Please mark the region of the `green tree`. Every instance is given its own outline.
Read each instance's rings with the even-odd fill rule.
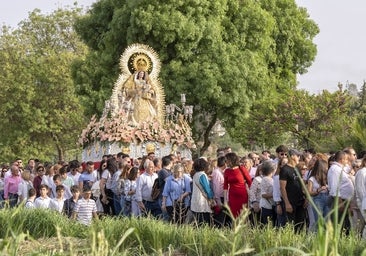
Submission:
[[[314,59],[316,48],[312,41],[313,37],[319,32],[314,22],[310,20],[305,10],[297,7],[294,0],[267,1],[211,0],[166,1],[148,0],[122,2],[113,0],[101,0],[94,4],[89,14],[76,23],[76,29],[86,43],[92,50],[85,61],[76,63],[74,76],[79,94],[84,95],[84,102],[90,114],[101,112],[104,102],[110,95],[113,84],[117,77],[119,56],[129,44],[138,42],[150,45],[158,52],[162,62],[161,80],[167,94],[167,102],[178,101],[180,93],[187,93],[187,103],[195,106],[194,138],[202,142],[201,154],[205,151],[211,143],[209,138],[210,130],[219,119],[232,135],[245,127],[244,120],[253,102],[275,90],[286,91],[296,86],[296,74],[304,72]]]
[[[366,82],[364,81],[360,91],[357,90],[357,86],[353,84],[347,86],[347,91],[352,98],[352,102],[350,110],[349,116],[353,117],[352,129],[350,135],[345,140],[348,144],[348,146],[351,145],[355,148],[356,152],[364,152],[366,148],[366,132],[364,128],[366,124]],[[361,154],[359,157],[363,157]]]
[[[81,15],[81,9],[74,8],[69,10],[58,9],[49,15],[42,15],[38,9],[30,13],[28,19],[21,21],[18,28],[13,29],[4,26],[1,31],[0,40],[0,61],[2,68],[0,72],[0,98],[3,99],[0,109],[2,120],[0,124],[0,157],[2,161],[11,159],[17,156],[25,157],[34,156],[52,161],[56,154],[59,160],[63,160],[65,151],[76,148],[76,141],[84,122],[83,110],[75,93],[71,73],[71,65],[76,58],[84,56],[87,52],[87,48],[80,40],[72,27],[76,18]]]
[[[305,90],[293,90],[286,94],[282,94],[280,98],[268,98],[255,104],[256,109],[247,120],[246,132],[246,136],[242,138],[242,143],[256,137],[256,142],[260,145],[263,143],[270,147],[279,144],[278,139],[283,139],[287,134],[291,134],[292,138],[291,145],[304,148],[315,148],[322,151],[326,151],[333,150],[340,147],[344,147],[347,143],[345,139],[351,135],[351,129],[353,121],[353,117],[349,115],[350,107],[352,99],[347,92],[340,90],[333,93],[325,90],[318,94],[312,94]]]

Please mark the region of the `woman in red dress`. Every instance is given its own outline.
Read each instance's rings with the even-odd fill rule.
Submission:
[[[248,203],[248,194],[247,187],[250,188],[252,181],[249,172],[245,167],[240,165],[238,155],[235,153],[229,153],[225,155],[227,160],[227,164],[228,168],[224,171],[224,196],[225,204],[228,204],[232,213],[234,218],[239,216],[244,206],[246,207]]]

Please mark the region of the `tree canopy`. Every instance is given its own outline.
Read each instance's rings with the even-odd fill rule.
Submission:
[[[304,90],[294,90],[277,97],[268,97],[254,103],[252,110],[246,121],[246,130],[239,138],[243,144],[246,142],[252,142],[258,145],[266,145],[266,147],[273,147],[286,140],[286,133],[290,140],[290,144],[296,147],[305,148],[314,148],[321,151],[329,151],[340,146],[344,146],[340,141],[351,134],[352,119],[350,113],[351,98],[346,91],[341,90],[331,93],[325,90],[318,94],[312,94]]]
[[[73,30],[73,24],[76,18],[81,15],[81,9],[75,8],[69,10],[57,10],[48,15],[44,15],[37,9],[29,14],[29,18],[19,23],[19,28],[13,29],[4,26],[1,31],[0,38],[0,61],[2,68],[0,72],[0,97],[4,103],[0,105],[0,114],[2,118],[0,125],[0,159],[4,161],[18,157],[35,157],[45,160],[63,159],[66,150],[76,148],[76,141],[84,122],[83,111],[75,92],[71,75],[71,65],[75,59],[86,55],[87,49]],[[53,153],[57,151],[57,156]]]
[[[180,93],[187,93],[187,103],[195,106],[195,119],[194,132],[196,140],[203,141],[201,153],[210,145],[209,134],[217,120],[221,120],[228,131],[241,130],[245,127],[243,121],[247,115],[253,102],[275,91],[284,92],[296,88],[296,74],[305,72],[315,58],[316,48],[312,41],[318,30],[316,25],[309,17],[305,9],[297,7],[294,0],[264,1],[191,0],[185,1],[178,0],[168,1],[146,0],[130,1],[102,0],[95,3],[88,14],[77,22],[75,28],[87,45],[92,49],[85,61],[78,61],[74,67],[74,78],[77,84],[77,91],[81,95],[89,115],[101,112],[105,100],[111,95],[111,90],[119,72],[118,65],[119,56],[128,45],[134,43],[144,43],[154,48],[160,56],[162,63],[160,78],[165,89],[168,102],[178,101]]]

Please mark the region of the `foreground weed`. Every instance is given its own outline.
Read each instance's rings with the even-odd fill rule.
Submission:
[[[248,209],[244,208],[241,213],[237,218],[234,218],[234,217],[229,209],[231,219],[233,220],[232,223],[232,230],[231,230],[226,234],[222,232],[220,232],[220,237],[229,244],[230,249],[227,253],[227,255],[241,255],[250,253],[254,251],[254,248],[252,248],[248,245],[248,241],[243,245],[243,241],[246,237],[242,234],[245,234],[246,232],[250,227],[249,220],[249,216],[250,212]]]
[[[0,241],[1,256],[2,255],[15,255],[13,256],[19,255],[19,250],[21,243],[23,243],[28,237],[28,235],[23,233],[21,234],[17,234],[19,235],[12,234],[12,236],[6,239]]]
[[[316,256],[341,255],[359,255],[366,256],[366,241],[360,240],[359,236],[354,235],[344,236],[340,224],[334,224],[330,221],[320,224],[317,233],[305,233],[295,234],[292,225],[279,229],[269,226],[253,228],[248,223],[248,211],[244,210],[241,216],[234,220],[232,228],[218,229],[207,227],[194,227],[190,225],[177,226],[153,219],[143,218],[107,218],[96,221],[89,227],[84,226],[54,212],[41,210],[29,211],[21,209],[0,211],[0,232],[2,240],[0,240],[0,255],[102,255],[232,255],[292,255],[312,255]]]

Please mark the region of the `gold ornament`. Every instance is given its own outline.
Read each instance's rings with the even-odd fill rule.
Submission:
[[[134,72],[139,71],[144,71],[148,72],[150,70],[151,73],[151,69],[152,65],[151,61],[146,54],[139,53],[141,54],[137,54],[137,56],[134,56],[132,62],[133,62],[133,66]]]
[[[126,146],[124,146],[124,148],[123,146],[121,150],[123,154],[128,154],[129,156],[130,152],[130,148]]]
[[[155,144],[153,143],[147,143],[146,146],[146,150],[147,154],[151,153],[155,153]]]

